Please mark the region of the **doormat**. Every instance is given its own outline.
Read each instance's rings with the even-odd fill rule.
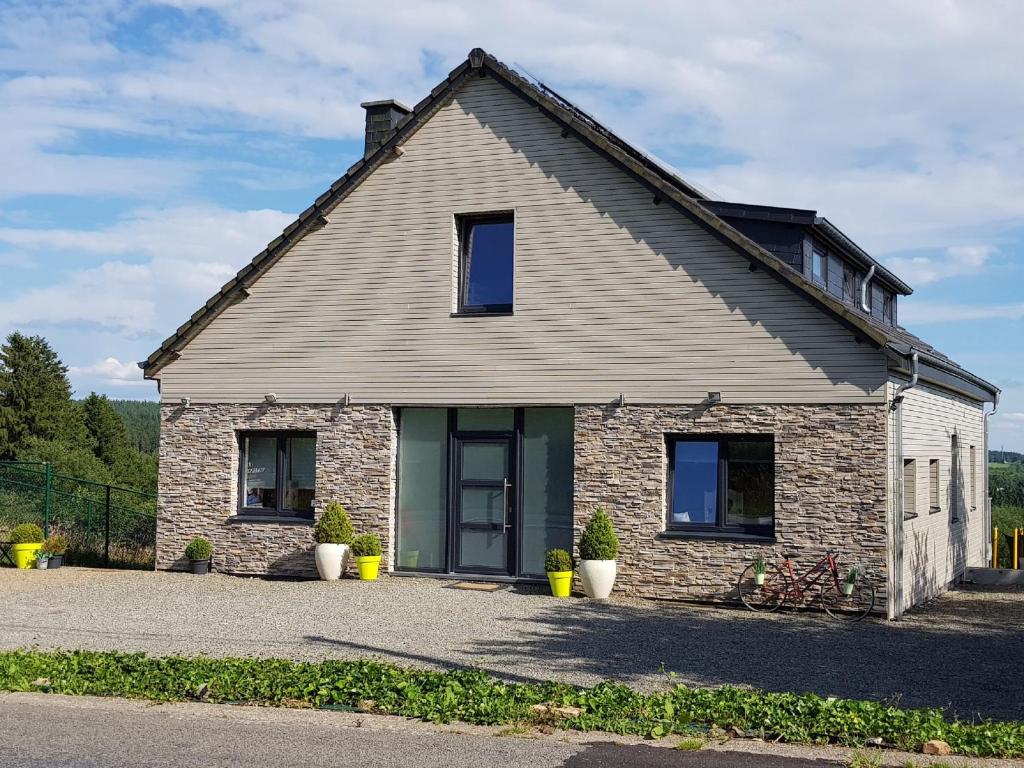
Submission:
[[[495,583],[479,582],[465,581],[452,584],[449,588],[464,590],[488,592],[495,592],[503,586]]]

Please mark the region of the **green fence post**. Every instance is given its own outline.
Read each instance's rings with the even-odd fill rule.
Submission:
[[[49,538],[50,522],[50,516],[52,476],[52,466],[48,461],[45,465],[45,480],[44,503],[44,536]]]
[[[106,487],[105,510],[105,535],[104,562],[105,566],[109,568],[110,560],[110,533],[111,519],[110,515],[111,487],[108,483]]]

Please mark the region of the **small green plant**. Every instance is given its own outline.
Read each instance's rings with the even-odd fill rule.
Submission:
[[[850,584],[855,584],[858,580],[860,576],[860,569],[855,566],[851,566],[847,571],[845,577],[845,583]]]
[[[11,532],[10,539],[13,544],[25,544],[42,543],[44,540],[43,530],[37,525],[33,523],[22,523],[14,528]]]
[[[352,540],[351,545],[352,554],[357,557],[378,556],[382,555],[382,548],[379,536],[375,534],[366,533],[355,536]]]
[[[763,575],[766,573],[767,565],[766,561],[763,555],[758,555],[753,562],[753,568],[755,575]]]
[[[545,559],[545,571],[549,573],[554,572],[569,572],[573,570],[572,558],[567,550],[556,548],[547,551]]]
[[[699,737],[682,737],[674,749],[682,751],[696,751],[702,749],[705,744],[705,740]]]
[[[44,549],[53,555],[63,555],[65,554],[69,544],[68,538],[61,534],[53,534],[44,541]]]
[[[882,760],[880,755],[863,752],[856,752],[850,759],[848,763],[848,768],[879,768],[882,764]]]
[[[314,528],[315,539],[317,543],[343,544],[349,545],[353,542],[354,531],[349,515],[343,506],[337,502],[330,502],[326,506],[320,518]]]
[[[37,562],[48,561],[52,554],[45,550],[40,550],[35,553],[34,557]]]
[[[204,538],[200,537],[195,537],[187,546],[185,550],[185,556],[190,560],[197,561],[208,560],[212,554],[212,546],[210,542]]]
[[[602,507],[597,509],[584,529],[579,546],[580,557],[584,560],[614,560],[618,555],[619,542],[609,517]]]

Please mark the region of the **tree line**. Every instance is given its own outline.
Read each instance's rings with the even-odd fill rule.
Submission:
[[[157,488],[157,449],[159,430],[158,404],[133,401],[114,401],[94,392],[81,400],[74,400],[67,368],[44,337],[12,332],[0,347],[0,460],[39,461],[52,463],[55,473],[151,492]]]

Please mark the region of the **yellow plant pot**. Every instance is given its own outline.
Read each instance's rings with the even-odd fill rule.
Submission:
[[[372,556],[358,556],[354,558],[357,566],[360,580],[377,580],[379,573],[379,569],[381,558],[380,554]]]
[[[565,571],[561,572],[547,572],[551,591],[553,596],[562,598],[566,598],[570,596],[573,576],[573,571]]]
[[[33,567],[35,560],[35,554],[42,549],[43,543],[40,542],[36,543],[13,544],[11,551],[17,568],[22,569],[28,569]]]

